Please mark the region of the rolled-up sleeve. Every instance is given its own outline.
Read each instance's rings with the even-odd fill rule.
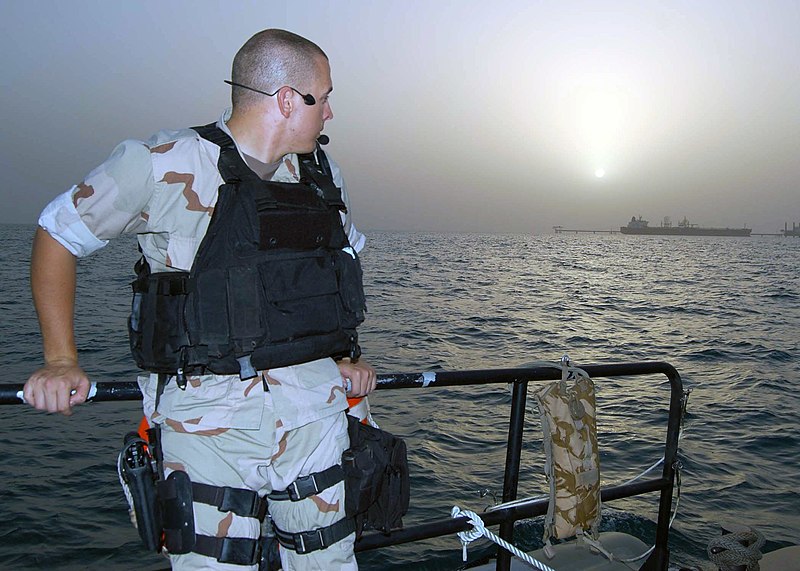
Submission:
[[[73,203],[72,195],[78,187],[74,187],[58,196],[45,207],[38,220],[39,226],[49,233],[58,242],[74,255],[78,257],[85,257],[106,245],[109,241],[98,239],[88,228],[81,219]]]
[[[106,245],[110,239],[123,233],[143,230],[147,223],[147,206],[155,187],[150,149],[141,141],[125,141],[116,147],[107,160],[88,175],[84,181],[58,196],[46,206],[39,218],[39,225],[73,254],[79,257],[86,256]]]

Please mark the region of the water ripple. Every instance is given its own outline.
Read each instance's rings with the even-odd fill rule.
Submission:
[[[566,352],[578,364],[665,360],[675,365],[692,391],[682,444],[683,482],[681,507],[671,538],[672,555],[688,565],[705,563],[705,546],[723,520],[758,526],[774,546],[800,542],[800,496],[796,489],[800,363],[800,283],[800,240],[675,239],[654,237],[407,234],[372,232],[363,256],[369,313],[360,333],[365,354],[381,372],[505,368],[532,361],[556,361]],[[138,422],[139,404],[85,406],[70,420],[5,406],[0,442],[5,457],[0,465],[0,566],[12,569],[157,569],[165,567],[162,559],[144,553],[130,524],[113,465],[122,436]],[[377,392],[371,399],[378,423],[408,440],[412,477],[412,507],[405,524],[448,518],[452,505],[481,510],[501,488],[510,395],[506,386]],[[125,323],[131,268],[137,256],[134,240],[122,239],[80,263],[76,328],[80,355],[86,369],[99,380],[130,380],[137,374],[128,357]],[[664,378],[597,380],[603,482],[616,482],[635,475],[659,458],[664,437]],[[10,381],[22,382],[41,361],[40,341],[27,283],[31,226],[0,226],[4,249],[0,271],[0,320],[3,332],[0,360]],[[405,567],[408,571],[454,569],[460,566],[460,543],[449,537],[358,556],[363,570]],[[652,501],[639,499],[616,503],[604,512],[603,526],[645,537],[654,533]],[[521,495],[538,494],[545,490],[540,428],[530,405],[520,482]],[[533,549],[541,539],[541,519],[517,523],[517,539]],[[487,545],[470,549],[471,559],[486,556],[492,551]]]

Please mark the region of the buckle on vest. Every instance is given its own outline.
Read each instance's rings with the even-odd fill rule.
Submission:
[[[351,335],[349,340],[350,342],[350,351],[349,356],[352,362],[356,362],[360,358],[361,354],[361,350],[360,346],[357,341],[357,337],[355,335]]]
[[[175,379],[177,385],[181,390],[185,390],[187,385],[187,379],[184,373],[183,368],[178,368],[176,372]]]
[[[253,378],[257,376],[257,372],[251,362],[251,358],[249,354],[236,358],[240,368],[239,375],[241,380],[247,380]]]

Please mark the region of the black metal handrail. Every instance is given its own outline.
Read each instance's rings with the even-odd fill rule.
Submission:
[[[652,492],[660,492],[657,526],[654,550],[642,566],[641,571],[666,571],[669,561],[668,537],[682,409],[683,389],[680,375],[672,365],[664,362],[643,362],[585,366],[581,367],[591,377],[621,377],[654,374],[663,374],[668,378],[670,386],[670,403],[662,477],[624,485],[603,488],[600,499],[604,502]],[[503,503],[517,499],[523,430],[525,418],[528,382],[560,380],[562,370],[556,365],[545,367],[444,372],[421,374],[384,375],[379,378],[379,388],[429,388],[500,383],[513,383],[503,490]],[[376,533],[365,534],[356,544],[356,552],[448,535],[471,529],[472,525],[465,516],[415,525],[386,534]],[[514,522],[521,519],[546,514],[548,499],[543,499],[516,506],[501,508],[482,514],[481,518],[487,526],[500,524],[499,537],[512,542]],[[511,559],[510,552],[500,549],[496,564],[497,571],[509,571]]]
[[[660,491],[660,497],[654,550],[642,566],[641,571],[666,571],[669,562],[668,533],[677,458],[683,394],[682,380],[676,369],[665,361],[581,366],[591,378],[636,376],[652,374],[663,374],[668,378],[670,386],[670,402],[662,478],[649,479],[630,484],[602,488],[601,499],[605,502],[647,493]],[[528,382],[560,380],[561,368],[555,365],[526,368],[391,374],[378,375],[377,389],[434,388],[501,383],[513,384],[503,488],[503,504],[517,499]],[[471,529],[472,525],[466,517],[460,517],[419,524],[385,534],[376,532],[363,535],[355,546],[357,552],[443,536]],[[546,513],[548,499],[542,499],[519,505],[499,508],[483,514],[482,519],[487,526],[500,524],[499,536],[510,542],[513,537],[514,521]],[[142,398],[137,384],[132,382],[108,382],[94,384],[90,402],[137,400]],[[22,402],[18,396],[23,384],[0,385],[0,404],[18,404]],[[500,549],[495,567],[499,571],[509,571],[511,558],[509,552]]]

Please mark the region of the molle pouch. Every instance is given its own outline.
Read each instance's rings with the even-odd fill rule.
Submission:
[[[359,258],[349,245],[346,249],[336,252],[337,256],[334,261],[338,280],[340,285],[339,289],[343,305],[346,310],[347,317],[354,321],[343,324],[352,328],[363,322],[366,309],[366,303],[363,285],[363,274]]]
[[[224,269],[212,269],[196,277],[196,288],[189,296],[189,309],[186,316],[189,330],[193,332],[200,331],[200,335],[193,333],[191,339],[192,345],[205,345],[215,348],[210,351],[217,357],[222,356],[218,348],[227,348],[230,335],[228,315],[229,294],[228,287],[228,272]],[[204,295],[198,296],[196,291],[202,291]]]
[[[297,338],[331,333],[339,330],[341,309],[338,303],[338,287],[336,274],[327,253],[312,252],[287,256],[282,264],[260,264],[259,269],[266,301],[263,311],[269,326],[269,340],[273,343],[287,342]]]
[[[408,511],[410,496],[410,484],[405,441],[385,431],[364,424],[347,414],[350,448],[343,453],[342,464],[345,475],[345,508],[347,516],[355,519],[357,538],[366,529],[376,529],[387,533],[392,529],[402,527],[402,516]]]
[[[195,543],[192,484],[187,473],[182,471],[174,471],[164,480],[158,482],[158,495],[163,519],[164,537],[164,545],[171,554],[184,554],[192,551]]]
[[[130,346],[133,357],[140,368],[156,372],[174,373],[179,364],[180,349],[189,343],[183,317],[186,298],[188,272],[161,272],[147,275],[139,278],[132,283],[134,293],[128,323]]]
[[[348,430],[350,438],[350,448],[343,453],[342,460],[342,465],[345,476],[345,511],[347,516],[355,519],[357,538],[361,535],[366,527],[366,512],[377,501],[383,482],[381,474],[387,460],[377,439],[373,435],[360,430],[362,424],[356,419],[347,414]]]
[[[231,340],[237,357],[243,354],[250,353],[253,349],[267,334],[266,326],[259,310],[263,305],[258,269],[252,266],[229,267],[227,272],[228,312]]]
[[[594,382],[581,369],[564,366],[562,380],[551,383],[534,393],[539,409],[542,424],[544,449],[546,457],[545,471],[550,487],[550,500],[545,521],[544,540],[548,545],[551,537],[562,539],[586,533],[596,540],[601,513],[600,490],[600,472],[596,425]]]
[[[388,450],[389,462],[384,472],[382,490],[377,500],[369,509],[367,513],[367,520],[372,527],[385,533],[397,528],[402,528],[402,518],[408,511],[410,499],[410,482],[408,466],[406,445],[404,441],[384,432],[383,442]]]

